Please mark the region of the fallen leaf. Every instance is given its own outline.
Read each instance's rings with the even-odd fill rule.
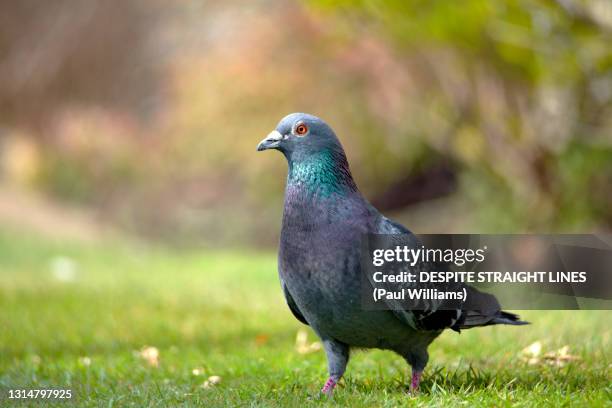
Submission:
[[[529,365],[546,364],[561,366],[565,365],[567,362],[580,360],[580,357],[569,353],[569,346],[565,346],[555,351],[548,352],[542,355],[542,345],[540,341],[536,341],[524,349],[522,352],[526,360]]]
[[[536,341],[530,345],[525,348],[522,352],[526,355],[532,357],[538,357],[540,354],[542,349],[542,345],[540,341]]]
[[[541,359],[537,358],[534,357],[529,359],[528,358],[527,363],[530,365],[536,365],[541,361],[539,360]]]
[[[567,345],[554,352],[550,352],[545,354],[543,358],[549,363],[554,365],[561,366],[571,361],[579,361],[581,357],[574,355],[569,354],[569,346]]]
[[[79,363],[84,366],[86,367],[91,365],[91,358],[86,356],[84,357],[79,358]]]
[[[150,366],[157,367],[159,364],[159,350],[155,347],[144,347],[140,352],[140,357],[146,361]]]
[[[542,348],[542,344],[540,341],[536,341],[524,348],[521,352],[528,365],[536,365],[540,363],[540,359],[539,355],[541,354]]]
[[[201,386],[203,388],[210,388],[214,386],[219,384],[221,382],[221,378],[220,376],[212,375],[214,376],[210,376]]]

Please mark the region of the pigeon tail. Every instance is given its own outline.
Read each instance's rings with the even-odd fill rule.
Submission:
[[[451,328],[455,330],[477,327],[501,324],[510,325],[525,325],[531,323],[520,320],[519,316],[515,314],[503,311],[498,311],[493,314],[480,311],[464,311],[459,321]]]
[[[499,312],[499,316],[494,318],[492,321],[492,324],[497,324],[518,325],[526,325],[531,323],[529,322],[520,320],[519,316],[513,313],[507,312],[503,310]]]
[[[464,329],[468,329],[474,327],[502,324],[511,325],[522,325],[529,324],[529,322],[521,321],[519,316],[515,314],[501,310],[501,307],[495,296],[490,294],[481,292],[474,288],[468,286],[468,299],[463,306],[461,316],[452,328],[453,330]]]

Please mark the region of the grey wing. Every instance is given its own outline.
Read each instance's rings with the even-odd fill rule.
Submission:
[[[288,306],[292,313],[298,320],[304,324],[309,325],[302,313],[300,311],[297,305],[292,297],[283,280],[281,278],[281,286]]]
[[[415,329],[426,330],[441,330],[445,328],[452,328],[457,330],[456,325],[460,318],[462,313],[461,308],[443,308],[442,302],[438,300],[425,301],[420,302],[418,308],[407,310],[390,304],[392,311],[399,320]],[[389,219],[380,214],[375,227],[375,233],[380,234],[401,234],[406,238],[403,243],[407,242],[415,247],[422,245],[417,237],[412,234],[412,232],[400,224]],[[421,264],[413,268],[400,265],[400,269],[436,270],[437,265],[429,264]],[[430,283],[429,285],[421,285],[418,287],[435,287]]]
[[[415,329],[426,330],[442,330],[449,327],[457,332],[461,329],[498,324],[521,325],[528,323],[521,321],[517,315],[503,311],[497,300],[493,295],[479,291],[471,286],[458,282],[450,283],[440,284],[417,284],[419,288],[433,288],[452,291],[465,290],[468,297],[461,302],[447,303],[443,300],[431,300],[419,302],[417,306],[407,310],[396,305],[390,304],[396,317],[401,321]],[[400,224],[390,220],[379,214],[375,230],[377,234],[401,234],[405,237],[402,241],[414,246],[421,245],[417,237]],[[446,270],[444,265],[431,263],[422,263],[412,268],[418,271],[435,271]],[[411,269],[400,264],[401,269]]]

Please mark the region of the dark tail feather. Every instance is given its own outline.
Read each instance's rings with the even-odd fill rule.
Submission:
[[[519,325],[524,325],[531,323],[526,321],[521,321],[519,316],[515,314],[503,311],[500,311],[497,316],[492,319],[490,324],[496,324]]]
[[[474,327],[493,325],[497,324],[518,325],[522,325],[529,324],[529,322],[521,321],[518,315],[508,312],[502,311],[498,301],[493,295],[479,291],[472,287],[468,287],[468,298],[465,304],[460,318],[455,325],[455,329],[466,329]]]
[[[461,318],[457,323],[458,329],[468,329],[474,327],[486,326],[499,324],[514,325],[525,325],[530,323],[528,322],[519,320],[519,316],[515,314],[503,311],[498,311],[491,313],[470,310],[468,311],[463,311],[463,314]]]

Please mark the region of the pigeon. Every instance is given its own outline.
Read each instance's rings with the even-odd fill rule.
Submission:
[[[429,357],[427,349],[430,343],[447,328],[455,330],[498,324],[523,325],[517,315],[503,311],[494,297],[471,288],[468,296],[471,300],[455,310],[432,308],[428,310],[399,310],[392,308],[381,310],[368,310],[361,305],[361,241],[364,234],[401,234],[414,237],[408,229],[384,216],[361,194],[352,176],[343,147],[331,127],[318,117],[304,113],[292,113],[282,119],[277,126],[257,147],[258,151],[273,149],[282,152],[288,163],[288,167],[278,257],[278,269],[281,287],[289,309],[300,322],[310,326],[320,339],[327,357],[329,377],[320,391],[329,396],[345,372],[351,349],[375,348],[393,351],[401,356],[413,368],[409,390],[416,392]]]

